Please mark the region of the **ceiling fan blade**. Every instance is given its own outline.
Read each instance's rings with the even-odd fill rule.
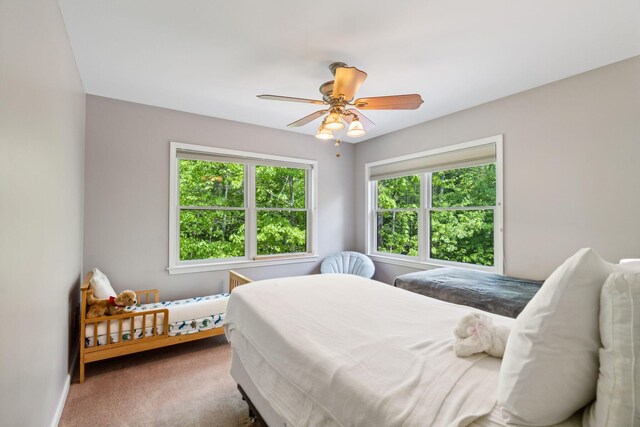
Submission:
[[[329,111],[330,110],[326,109],[324,110],[320,110],[306,116],[298,120],[287,125],[289,127],[299,127],[307,124],[316,119],[320,117]]]
[[[348,108],[346,111],[351,111],[356,115],[357,115],[364,128],[368,131],[370,129],[375,126],[375,123],[368,118],[361,112],[355,109]],[[354,118],[350,115],[344,115],[343,118],[349,125],[353,119]]]
[[[355,94],[367,77],[368,74],[354,67],[338,67],[335,72],[335,77],[332,96],[336,98],[342,95],[347,102],[353,99]]]
[[[324,105],[326,102],[319,100],[315,100],[303,98],[292,97],[273,95],[264,94],[262,95],[257,95],[258,98],[267,100],[286,101],[293,102],[308,103],[320,105]]]
[[[419,108],[423,101],[420,95],[416,94],[410,94],[404,95],[387,96],[367,98],[360,98],[354,101],[353,104],[356,108],[367,110],[407,110]]]

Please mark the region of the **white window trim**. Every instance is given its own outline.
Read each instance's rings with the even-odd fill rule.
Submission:
[[[494,136],[448,146],[383,160],[366,163],[364,172],[365,194],[365,252],[373,261],[414,268],[427,269],[433,267],[457,267],[504,274],[504,231],[503,220],[504,216],[503,189],[503,135]],[[495,228],[494,237],[494,266],[490,267],[458,262],[454,262],[429,258],[427,237],[429,226],[426,213],[428,208],[423,197],[429,189],[422,188],[426,181],[421,178],[421,207],[418,220],[423,232],[418,236],[419,242],[419,248],[425,248],[419,257],[376,252],[376,237],[372,230],[375,223],[376,189],[375,182],[370,182],[370,171],[372,167],[392,163],[459,150],[470,148],[491,143],[496,145],[496,203],[494,211],[494,224]]]
[[[170,274],[178,274],[225,270],[232,268],[245,268],[314,262],[318,260],[317,244],[318,240],[317,219],[317,161],[313,160],[242,151],[190,144],[171,141],[170,146],[170,161],[169,186],[170,190],[169,205],[169,265],[167,269]],[[307,217],[308,240],[307,244],[308,252],[302,253],[262,256],[253,256],[250,251],[246,249],[247,257],[241,257],[225,259],[183,261],[179,261],[178,178],[178,152],[189,152],[194,154],[219,155],[247,159],[257,161],[263,160],[297,164],[310,167],[307,177],[307,201],[309,205],[309,213]],[[246,248],[255,247],[256,230],[251,228],[246,236]],[[244,177],[249,184],[245,188],[245,200],[250,199],[253,189],[253,180]],[[248,219],[254,225],[256,219],[252,217]]]

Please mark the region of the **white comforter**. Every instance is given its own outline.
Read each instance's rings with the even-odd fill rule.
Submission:
[[[226,335],[257,388],[278,414],[292,426],[463,426],[490,412],[495,404],[500,360],[483,355],[457,359],[452,350],[453,330],[460,318],[473,309],[443,302],[356,276],[335,274],[275,279],[257,282],[236,288],[230,298],[225,323]],[[514,320],[491,314],[494,323],[509,326]]]

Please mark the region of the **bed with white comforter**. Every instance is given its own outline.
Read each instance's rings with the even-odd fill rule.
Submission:
[[[227,310],[224,329],[234,351],[234,363],[240,363],[232,371],[240,385],[259,394],[250,399],[267,403],[277,416],[279,425],[296,426],[501,426],[500,416],[494,409],[496,403],[500,360],[483,354],[465,358],[457,358],[452,351],[453,331],[461,317],[474,309],[433,299],[371,280],[351,275],[329,274],[266,280],[242,286],[233,291]],[[510,326],[514,320],[502,316],[489,314],[496,325]]]

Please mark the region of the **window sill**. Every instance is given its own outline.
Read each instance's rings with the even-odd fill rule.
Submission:
[[[179,274],[195,273],[202,272],[227,270],[235,268],[246,268],[261,267],[281,265],[303,263],[317,262],[319,255],[304,255],[306,256],[286,257],[264,260],[238,260],[234,261],[210,263],[181,265],[174,266],[167,268],[170,275]]]
[[[375,262],[390,264],[419,269],[423,270],[427,269],[447,267],[453,267],[469,269],[479,271],[500,274],[504,273],[499,271],[494,267],[489,267],[455,262],[441,261],[436,261],[430,260],[426,262],[415,260],[399,258],[377,254],[368,254],[369,257]]]

